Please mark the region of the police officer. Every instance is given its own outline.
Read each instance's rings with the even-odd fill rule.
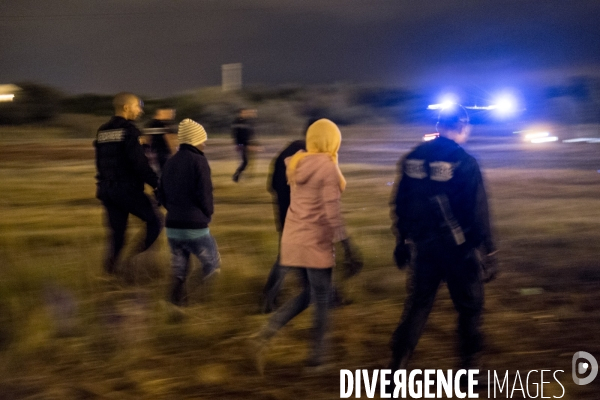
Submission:
[[[422,332],[434,302],[439,285],[446,282],[458,316],[459,350],[462,368],[475,367],[482,345],[482,336],[480,331],[481,317],[484,299],[483,283],[494,278],[496,273],[494,254],[496,250],[491,235],[487,200],[482,177],[478,164],[460,145],[467,140],[470,130],[468,114],[462,106],[455,104],[440,110],[437,126],[439,137],[415,147],[400,163],[400,178],[392,207],[397,244],[394,253],[396,264],[401,270],[412,259],[411,275],[408,281],[408,295],[400,324],[393,334],[391,343],[392,351],[391,369],[405,369]]]
[[[132,93],[118,93],[112,102],[116,113],[110,120],[99,128],[95,142],[97,174],[97,198],[100,199],[106,211],[110,234],[108,251],[104,264],[105,272],[114,275],[116,262],[124,244],[126,228],[129,214],[133,214],[146,223],[146,238],[136,249],[141,252],[149,248],[158,237],[162,226],[160,218],[150,200],[144,193],[144,183],[156,188],[158,184],[158,177],[150,166],[139,141],[140,132],[133,123],[143,112],[141,99]]]

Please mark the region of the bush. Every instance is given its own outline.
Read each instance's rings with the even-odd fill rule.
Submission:
[[[112,103],[113,97],[112,95],[83,94],[65,98],[61,101],[63,112],[75,114],[90,114],[107,116],[105,115],[112,115],[114,111]]]
[[[57,90],[51,87],[34,83],[27,82],[17,83],[21,90],[16,93],[13,102],[0,103],[0,123],[5,124],[20,124],[40,122],[46,121],[56,116],[60,111],[60,103],[63,95]]]

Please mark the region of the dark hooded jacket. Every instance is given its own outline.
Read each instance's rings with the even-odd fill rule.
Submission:
[[[182,229],[200,229],[207,228],[214,211],[213,204],[213,190],[210,167],[204,153],[195,147],[188,144],[181,144],[178,152],[169,159],[164,166],[159,189],[159,196],[162,203],[167,210],[166,227]]]

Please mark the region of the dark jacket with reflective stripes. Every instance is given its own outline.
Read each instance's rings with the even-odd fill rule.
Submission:
[[[398,240],[410,239],[419,245],[443,248],[458,246],[473,248],[483,245],[488,254],[495,250],[490,227],[487,197],[478,163],[463,148],[453,141],[443,136],[415,147],[400,163],[400,179],[393,204],[394,210],[393,214]]]
[[[167,211],[166,226],[170,228],[189,229],[200,229],[208,227],[214,210],[213,205],[213,188],[211,178],[211,171],[207,160],[203,153],[195,147],[188,144],[181,144],[177,153],[170,158],[164,166],[159,188],[160,199]]]
[[[141,133],[131,121],[115,115],[111,120],[99,128],[94,144],[96,152],[97,180],[99,184],[108,183],[115,183],[129,185],[135,189],[143,191],[145,182],[154,188],[158,186],[158,177],[150,166],[138,138]]]

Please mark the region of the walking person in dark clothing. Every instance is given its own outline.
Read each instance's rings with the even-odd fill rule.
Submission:
[[[332,270],[335,264],[333,243],[347,238],[344,222],[341,213],[341,193],[345,188],[346,182],[338,166],[338,152],[341,142],[341,133],[334,123],[326,119],[320,119],[311,125],[307,133],[307,151],[299,151],[289,159],[286,174],[291,187],[291,200],[281,241],[281,264],[296,271],[301,281],[302,291],[297,297],[288,301],[274,313],[256,339],[257,351],[257,367],[262,373],[263,363],[263,351],[268,342],[280,329],[314,302],[316,307],[313,320],[314,336],[311,352],[307,362],[310,367],[323,363],[324,343],[328,322],[328,304],[331,286]]]
[[[477,161],[459,145],[467,140],[470,130],[467,112],[462,106],[454,104],[441,110],[437,126],[439,137],[416,147],[400,163],[400,178],[393,206],[397,243],[394,253],[396,264],[402,270],[411,259],[411,248],[413,250],[409,291],[401,321],[392,337],[392,357],[390,369],[405,369],[422,332],[433,305],[438,288],[445,281],[458,314],[459,350],[462,368],[477,367],[479,353],[482,349],[481,318],[484,300],[483,283],[494,278],[496,271],[494,254],[496,250],[491,233],[487,199],[482,176]]]
[[[256,117],[256,111],[252,109],[240,109],[238,115],[232,125],[232,134],[235,141],[236,149],[239,153],[241,158],[241,163],[233,175],[232,178],[234,182],[238,182],[241,175],[248,165],[249,161],[249,157],[250,147],[253,143],[254,135],[254,128],[252,120]]]
[[[171,156],[172,152],[170,143],[172,140],[172,136],[176,135],[177,131],[174,125],[175,111],[173,108],[165,107],[157,109],[152,120],[150,120],[143,131],[144,135],[147,135],[149,150],[152,156],[156,161],[156,168],[160,174],[167,160]]]
[[[215,241],[208,228],[214,210],[213,203],[213,189],[209,164],[203,152],[207,139],[207,134],[202,126],[190,119],[185,119],[179,124],[178,137],[180,143],[178,152],[166,162],[160,182],[159,197],[167,210],[166,229],[172,256],[172,282],[169,299],[174,304],[180,306],[185,304],[186,298],[185,283],[188,275],[190,254],[194,255],[201,261],[203,280],[220,270],[220,258]]]
[[[115,116],[108,122],[100,127],[94,142],[96,158],[97,176],[97,198],[101,200],[106,212],[110,234],[108,250],[103,269],[110,274],[115,273],[116,262],[124,245],[126,228],[129,214],[133,214],[146,223],[146,239],[136,247],[139,252],[145,251],[155,242],[162,228],[161,220],[151,201],[144,193],[144,183],[156,188],[158,184],[157,176],[150,166],[139,141],[141,133],[133,123],[143,112],[143,103],[136,95],[129,93],[121,93],[116,95],[113,101]]]
[[[290,189],[287,181],[286,172],[285,159],[306,148],[305,140],[296,140],[288,145],[273,161],[271,178],[268,183],[268,188],[274,198],[275,217],[276,229],[281,236],[285,222],[286,215],[290,204]],[[276,307],[276,299],[279,293],[288,269],[279,264],[279,254],[276,260],[272,267],[268,276],[267,281],[263,290],[263,297],[262,312],[269,313],[273,311]]]

